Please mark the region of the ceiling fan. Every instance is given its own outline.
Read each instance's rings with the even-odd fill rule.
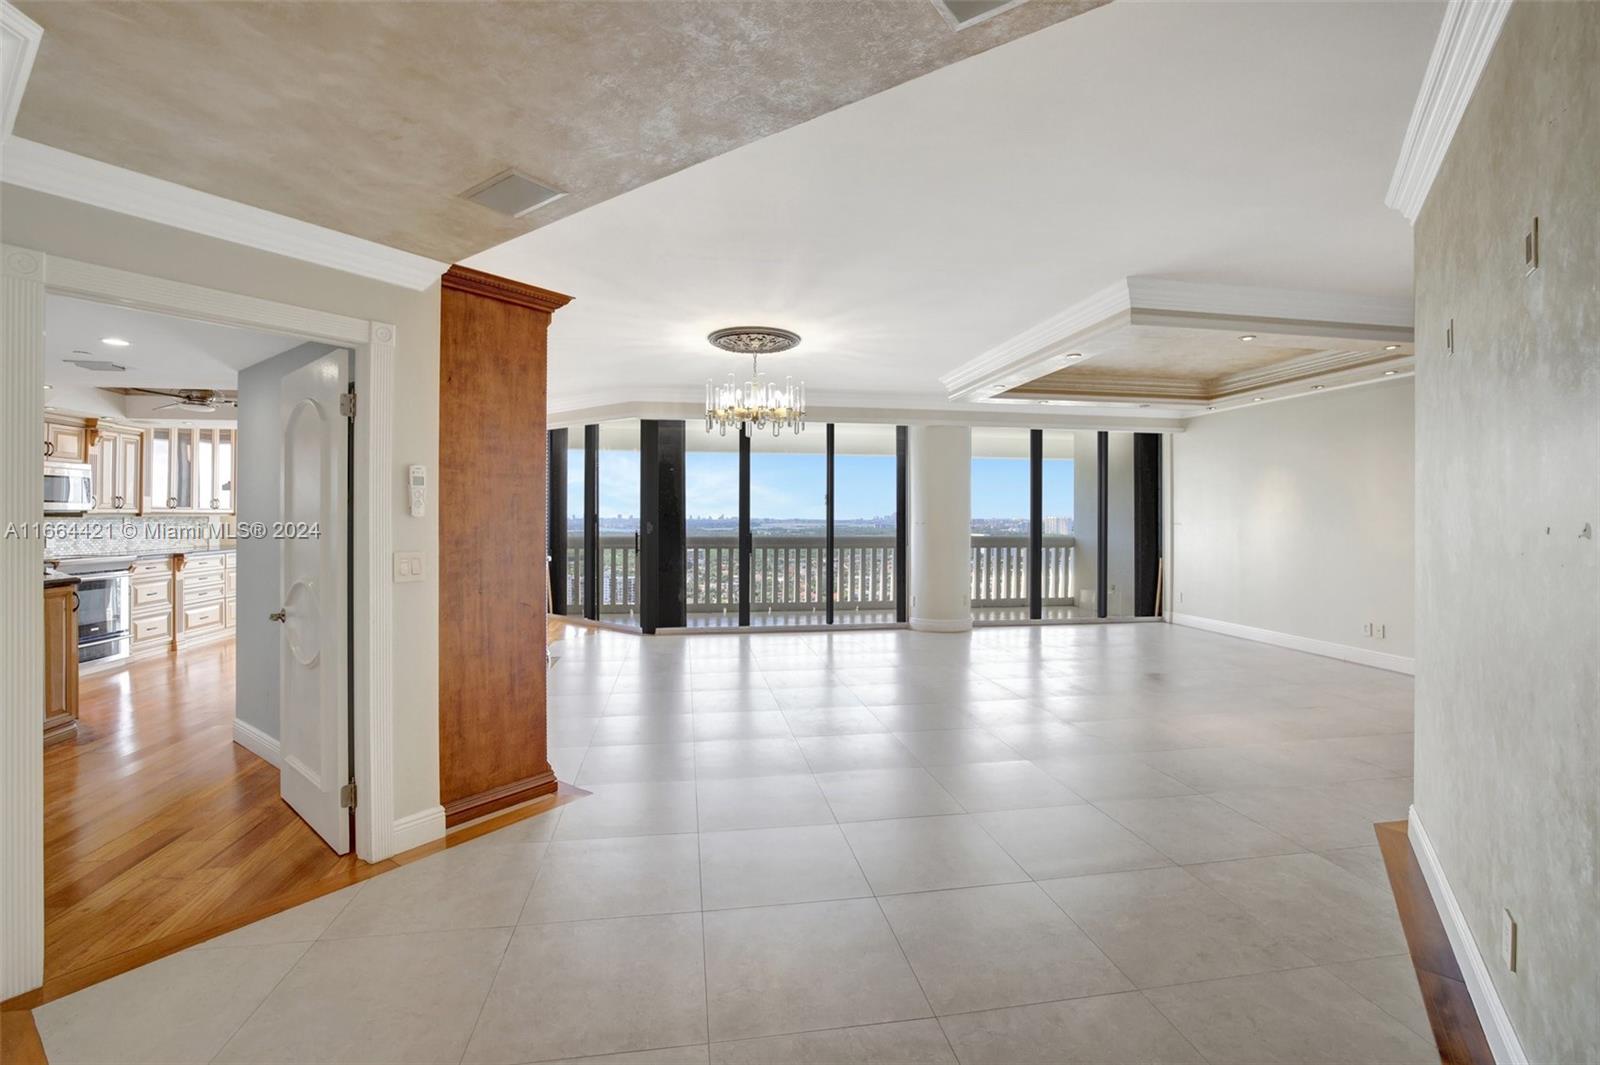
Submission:
[[[237,395],[230,396],[216,390],[208,389],[184,389],[166,390],[134,387],[127,390],[129,392],[168,397],[176,401],[156,408],[158,410],[178,409],[195,412],[214,412],[221,406],[238,407]]]

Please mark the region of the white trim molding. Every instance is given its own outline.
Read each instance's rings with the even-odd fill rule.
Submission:
[[[279,741],[258,728],[241,719],[235,717],[233,724],[233,741],[275,767],[279,766],[281,761],[281,751]]]
[[[1512,0],[1449,0],[1408,126],[1395,169],[1385,199],[1386,205],[1397,210],[1412,224],[1417,219],[1511,7]]]
[[[974,621],[970,618],[962,620],[917,618],[913,617],[909,622],[909,628],[914,631],[938,633],[960,633],[970,631],[974,628]]]
[[[6,183],[402,287],[421,291],[437,281],[448,265],[435,260],[35,142],[13,136],[5,140],[0,179]]]
[[[1407,834],[1445,930],[1495,1061],[1499,1065],[1528,1065],[1529,1060],[1500,997],[1493,984],[1487,964],[1475,941],[1464,913],[1452,890],[1438,855],[1414,806],[1409,809]]]
[[[445,811],[441,804],[395,819],[392,823],[390,834],[394,842],[394,853],[398,854],[444,837],[446,833]]]
[[[43,34],[42,28],[7,0],[0,0],[0,142],[10,135]]]
[[[1174,612],[1171,616],[1172,623],[1225,635],[1283,647],[1289,649],[1410,675],[1416,674],[1414,658],[1307,637],[1189,614]]]

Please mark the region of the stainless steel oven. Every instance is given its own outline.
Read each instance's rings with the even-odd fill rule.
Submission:
[[[95,502],[92,490],[93,483],[91,467],[85,463],[46,461],[44,465],[43,488],[43,510],[45,514],[81,514],[93,508]]]
[[[62,561],[59,568],[80,578],[78,589],[78,648],[80,665],[125,658],[130,652],[130,569],[135,560],[134,556],[113,557]]]

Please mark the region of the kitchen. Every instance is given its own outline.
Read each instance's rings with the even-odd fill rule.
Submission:
[[[45,408],[41,429],[43,522],[26,533],[41,542],[45,683],[41,722],[44,769],[45,961],[47,974],[62,975],[215,921],[321,876],[340,874],[354,859],[334,853],[281,797],[278,742],[280,647],[287,626],[273,623],[282,606],[281,541],[270,534],[281,503],[285,377],[339,349],[299,338],[51,294],[46,299]]]

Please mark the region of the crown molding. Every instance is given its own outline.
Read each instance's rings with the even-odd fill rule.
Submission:
[[[1384,203],[1415,224],[1509,11],[1513,0],[1449,0],[1412,114]]]
[[[1126,324],[1187,325],[1218,329],[1253,328],[1262,332],[1298,332],[1410,342],[1414,310],[1410,300],[1312,291],[1129,277],[1091,295],[994,347],[940,378],[951,401],[987,401],[1065,366],[1072,349],[1101,333]]]
[[[14,136],[6,140],[0,166],[0,180],[10,184],[409,289],[422,291],[436,282],[445,271],[446,264],[360,238]]]
[[[441,283],[443,288],[513,304],[549,314],[571,302],[572,297],[501,276],[453,264],[442,276]]]
[[[1101,290],[991,348],[939,378],[951,400],[965,400],[989,396],[1036,378],[1066,365],[1066,341],[1079,339],[1089,330],[1119,324],[1120,318],[1131,310],[1132,304],[1129,282],[1125,278]]]
[[[7,0],[0,0],[0,142],[10,135],[43,34],[42,28]]]

